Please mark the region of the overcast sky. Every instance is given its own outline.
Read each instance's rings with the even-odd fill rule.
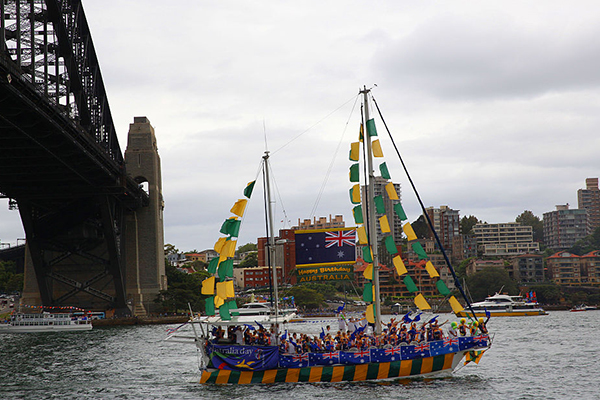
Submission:
[[[134,116],[147,116],[156,130],[163,175],[165,241],[184,251],[210,249],[219,236],[219,228],[248,181],[254,180],[266,145],[270,151],[276,186],[276,228],[287,228],[305,218],[343,214],[347,222],[352,221],[348,193],[349,142],[355,140],[360,117],[352,111],[359,87],[377,85],[373,92],[427,207],[447,206],[491,223],[512,221],[526,209],[540,217],[560,203],[577,207],[576,190],[585,186],[586,177],[599,177],[600,119],[600,8],[596,1],[326,1],[227,1],[83,0],[121,145],[125,151],[127,131]],[[238,245],[265,235],[259,186],[248,208]],[[384,152],[393,180],[402,185],[402,200],[412,222],[421,212],[391,148],[384,142]],[[0,201],[0,241],[13,242],[24,236],[17,211],[7,211],[7,201]],[[379,122],[380,137],[385,130]]]

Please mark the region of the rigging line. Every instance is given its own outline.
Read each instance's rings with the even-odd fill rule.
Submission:
[[[283,216],[284,214],[284,221],[289,224],[291,228],[291,222],[288,217],[279,189],[274,175],[273,168],[271,168],[270,171],[271,181],[273,182],[277,196],[281,205]]]
[[[327,171],[325,177],[318,194],[314,205],[310,213],[310,217],[316,216],[316,210],[324,192],[326,184],[327,184],[330,177],[336,159],[342,144],[343,140],[348,128],[350,120],[353,114],[359,99],[359,95],[355,96],[355,101],[350,112],[341,136],[333,156]]]
[[[355,98],[353,97],[345,102],[325,116],[305,130],[294,137],[289,141],[270,154],[275,154],[309,131],[313,128],[318,125],[336,112],[347,104]]]
[[[424,215],[426,217],[428,224],[434,235],[437,243],[452,274],[457,288],[458,288],[474,318],[476,319],[475,313],[468,298],[467,297],[453,268],[445,250],[429,216],[427,213],[423,203],[414,183],[410,175],[402,157],[387,125],[384,119],[380,109],[374,97],[372,96],[372,100],[376,107],[379,115],[384,125],[403,168],[420,205]]]

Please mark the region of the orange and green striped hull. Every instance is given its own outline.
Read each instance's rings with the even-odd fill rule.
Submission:
[[[409,360],[351,365],[315,366],[300,368],[285,368],[257,371],[207,370],[203,371],[200,380],[200,384],[251,384],[289,382],[330,382],[353,381],[380,380],[431,375],[451,372],[461,360],[465,352],[461,352]]]

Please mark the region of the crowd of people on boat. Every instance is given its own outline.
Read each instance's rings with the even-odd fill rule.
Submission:
[[[420,324],[415,321],[408,322],[402,319],[398,320],[394,318],[387,324],[382,323],[382,331],[379,335],[375,333],[374,325],[367,323],[366,319],[352,318],[339,323],[339,330],[333,331],[329,325],[318,335],[312,335],[296,332],[288,334],[287,330],[282,334],[277,334],[277,328],[274,324],[268,329],[258,323],[258,329],[252,325],[229,326],[227,330],[227,336],[220,326],[213,331],[214,343],[225,343],[241,345],[258,345],[265,346],[278,344],[282,353],[294,354],[309,352],[347,351],[353,349],[362,350],[375,347],[394,347],[406,344],[413,344],[463,336],[474,336],[488,333],[486,322],[483,318],[467,322],[464,317],[458,322],[451,322],[446,332],[442,328],[448,321],[439,324],[435,317]]]

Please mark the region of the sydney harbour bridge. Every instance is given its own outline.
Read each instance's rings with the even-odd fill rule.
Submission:
[[[154,298],[166,285],[164,265],[161,179],[160,164],[154,130],[146,117],[135,117],[130,125],[127,147],[124,155],[118,141],[99,64],[83,8],[80,0],[0,0],[0,196],[9,199],[9,207],[20,214],[26,236],[25,281],[22,303],[49,306],[74,306],[90,309],[113,309],[119,314],[144,314],[152,311]]]

